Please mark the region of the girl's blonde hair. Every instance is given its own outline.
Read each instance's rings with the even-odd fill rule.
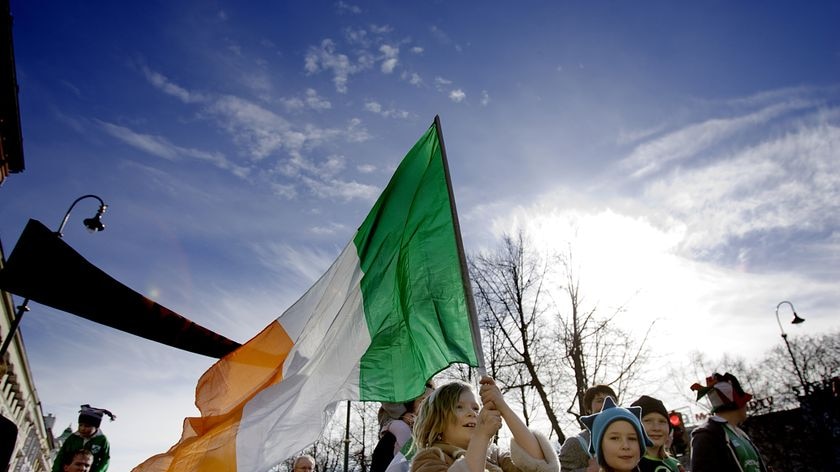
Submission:
[[[413,449],[420,450],[431,446],[440,440],[443,432],[447,424],[455,420],[455,408],[460,399],[461,394],[465,391],[473,391],[469,384],[459,381],[455,381],[441,386],[434,390],[422,403],[413,430]]]

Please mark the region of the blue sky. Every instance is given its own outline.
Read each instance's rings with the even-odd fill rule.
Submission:
[[[535,243],[549,251],[573,245],[589,299],[608,307],[626,303],[629,330],[656,319],[655,345],[659,353],[680,355],[696,348],[714,356],[726,345],[747,356],[760,354],[780,342],[773,312],[778,301],[791,300],[808,323],[788,329],[792,336],[836,329],[840,256],[840,6],[835,2],[733,4],[724,1],[682,6],[673,2],[313,2],[147,2],[128,5],[93,1],[80,4],[31,0],[11,2],[27,171],[10,177],[0,190],[0,237],[8,255],[29,217],[56,228],[68,205],[81,194],[96,193],[109,203],[103,234],[87,235],[79,223],[96,211],[93,201],[81,202],[72,215],[64,239],[104,271],[156,301],[234,340],[245,341],[282,312],[325,270],[360,222],[403,155],[439,113],[442,123],[467,252],[493,247],[501,233],[521,226],[533,232]],[[194,383],[212,360],[149,343],[35,304],[21,325],[44,410],[58,415],[60,427],[75,421],[78,404],[88,403],[115,411],[118,421],[103,426],[114,447],[114,470],[125,470],[176,442],[183,417],[191,415]],[[665,339],[682,339],[680,352]]]

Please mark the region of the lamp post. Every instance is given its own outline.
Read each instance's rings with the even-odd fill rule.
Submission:
[[[797,314],[792,303],[788,301],[781,301],[776,308],[776,318],[781,332],[781,336],[783,339],[790,355],[797,375],[803,390],[803,395],[807,395],[808,391],[807,385],[796,361],[794,354],[788,341],[787,336],[782,327],[779,317],[779,309],[784,303],[790,306],[794,316],[794,317],[790,324],[799,324],[806,321]]]
[[[88,230],[92,232],[103,231],[105,227],[101,220],[102,216],[108,207],[101,198],[93,194],[89,194],[77,198],[70,206],[66,212],[56,233],[59,238],[63,236],[62,232],[74,207],[82,200],[90,198],[96,199],[100,204],[96,214],[93,217],[83,220],[83,223]],[[22,303],[17,307],[17,311],[6,336],[0,349],[0,360],[4,358],[12,339],[13,339],[25,312],[29,311],[29,298],[25,298]]]

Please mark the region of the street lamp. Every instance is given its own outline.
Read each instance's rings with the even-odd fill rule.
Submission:
[[[806,321],[797,314],[792,303],[788,301],[781,301],[776,308],[776,318],[781,332],[781,336],[785,343],[792,360],[794,368],[803,389],[803,395],[807,395],[808,391],[807,385],[799,368],[787,338],[787,334],[783,330],[779,317],[779,308],[784,304],[790,305],[794,317],[790,324],[799,324]]]
[[[84,199],[93,198],[99,201],[100,204],[96,214],[91,218],[83,219],[83,223],[88,230],[92,232],[103,231],[105,227],[101,220],[102,216],[108,207],[101,198],[93,194],[89,194],[77,198],[70,206],[66,212],[56,233],[59,238],[63,236],[62,232],[69,218],[71,212],[77,203]],[[22,304],[17,307],[17,311],[15,317],[10,326],[9,331],[6,336],[0,349],[0,359],[3,359],[10,344],[19,326],[25,312],[29,311],[28,303],[30,298],[25,298]]]

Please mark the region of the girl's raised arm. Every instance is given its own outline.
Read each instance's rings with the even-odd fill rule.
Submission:
[[[535,459],[545,460],[542,449],[536,437],[527,427],[521,419],[506,403],[503,396],[494,379],[488,376],[483,376],[480,381],[480,395],[484,408],[492,407],[498,410],[512,433],[515,441],[522,449]]]

